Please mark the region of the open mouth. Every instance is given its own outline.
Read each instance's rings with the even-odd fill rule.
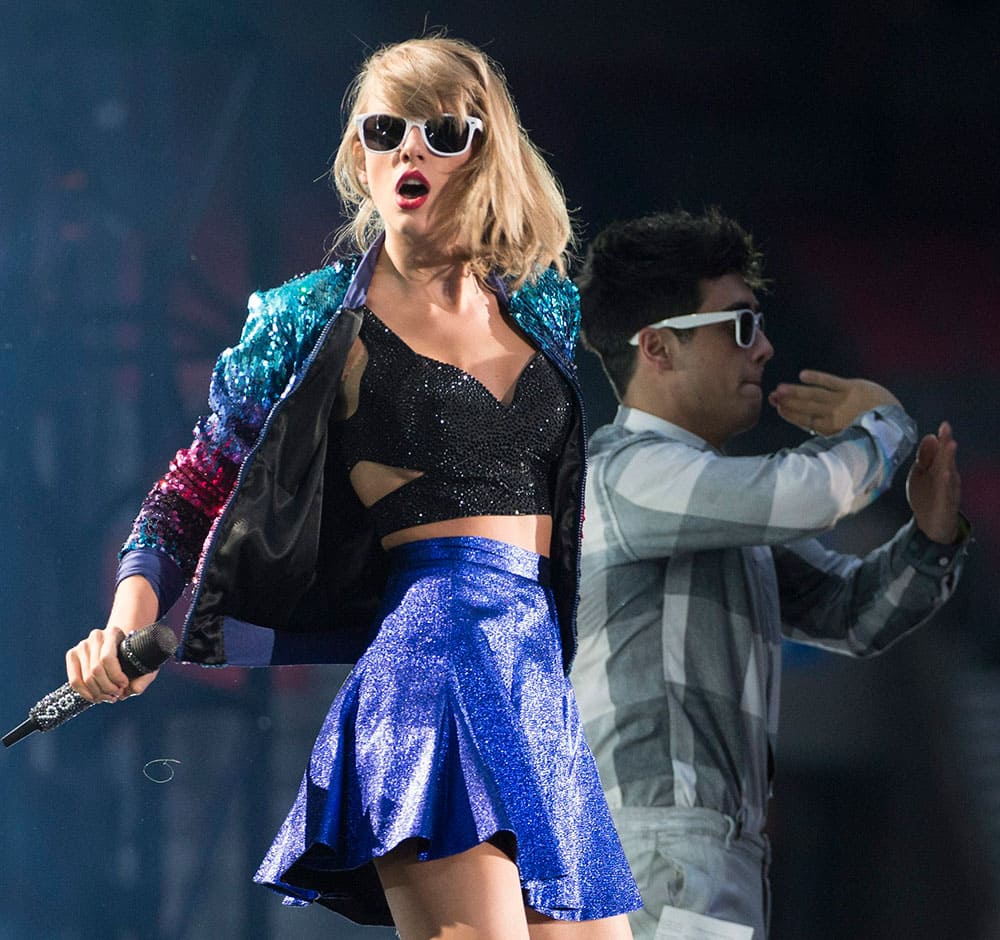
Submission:
[[[419,171],[410,171],[402,176],[396,186],[396,194],[402,202],[408,203],[421,202],[429,193],[429,185],[427,181]]]
[[[402,183],[397,190],[400,195],[407,199],[415,199],[428,194],[428,187],[422,183],[415,181],[408,181]]]

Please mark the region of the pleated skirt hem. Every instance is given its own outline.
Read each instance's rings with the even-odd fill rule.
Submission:
[[[486,539],[464,537],[411,543],[391,551],[392,568],[378,634],[337,695],[316,742],[297,799],[254,879],[286,895],[287,904],[319,903],[359,923],[391,925],[391,917],[372,861],[415,838],[422,861],[447,857],[497,837],[517,862],[526,905],[556,920],[594,920],[635,909],[642,905],[613,827],[591,754],[583,737],[572,689],[565,677],[545,559],[516,547]]]

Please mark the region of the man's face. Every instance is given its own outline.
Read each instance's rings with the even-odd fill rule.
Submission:
[[[775,351],[761,329],[750,348],[737,346],[733,321],[696,327],[687,342],[681,342],[672,333],[666,338],[673,358],[675,406],[681,425],[717,447],[736,434],[752,428],[758,422],[763,399],[762,380],[764,367]],[[758,310],[759,303],[741,274],[731,273],[718,278],[700,281],[701,303],[696,313],[746,309]]]

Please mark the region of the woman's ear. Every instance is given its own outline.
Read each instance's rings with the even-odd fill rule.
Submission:
[[[358,179],[365,191],[369,189],[368,179],[365,167],[365,159],[363,149],[359,141],[355,141],[354,148],[355,171]]]

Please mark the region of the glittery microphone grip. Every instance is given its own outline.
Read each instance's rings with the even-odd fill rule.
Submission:
[[[92,704],[72,689],[68,682],[62,686],[45,696],[29,710],[29,720],[34,720],[38,730],[47,731],[78,715]]]
[[[177,647],[177,640],[171,629],[162,623],[155,623],[127,635],[118,646],[118,658],[121,668],[130,680],[155,671],[170,657]],[[2,743],[7,748],[35,731],[49,731],[86,710],[92,704],[66,683],[58,689],[45,696],[30,709],[27,720],[3,737]]]

